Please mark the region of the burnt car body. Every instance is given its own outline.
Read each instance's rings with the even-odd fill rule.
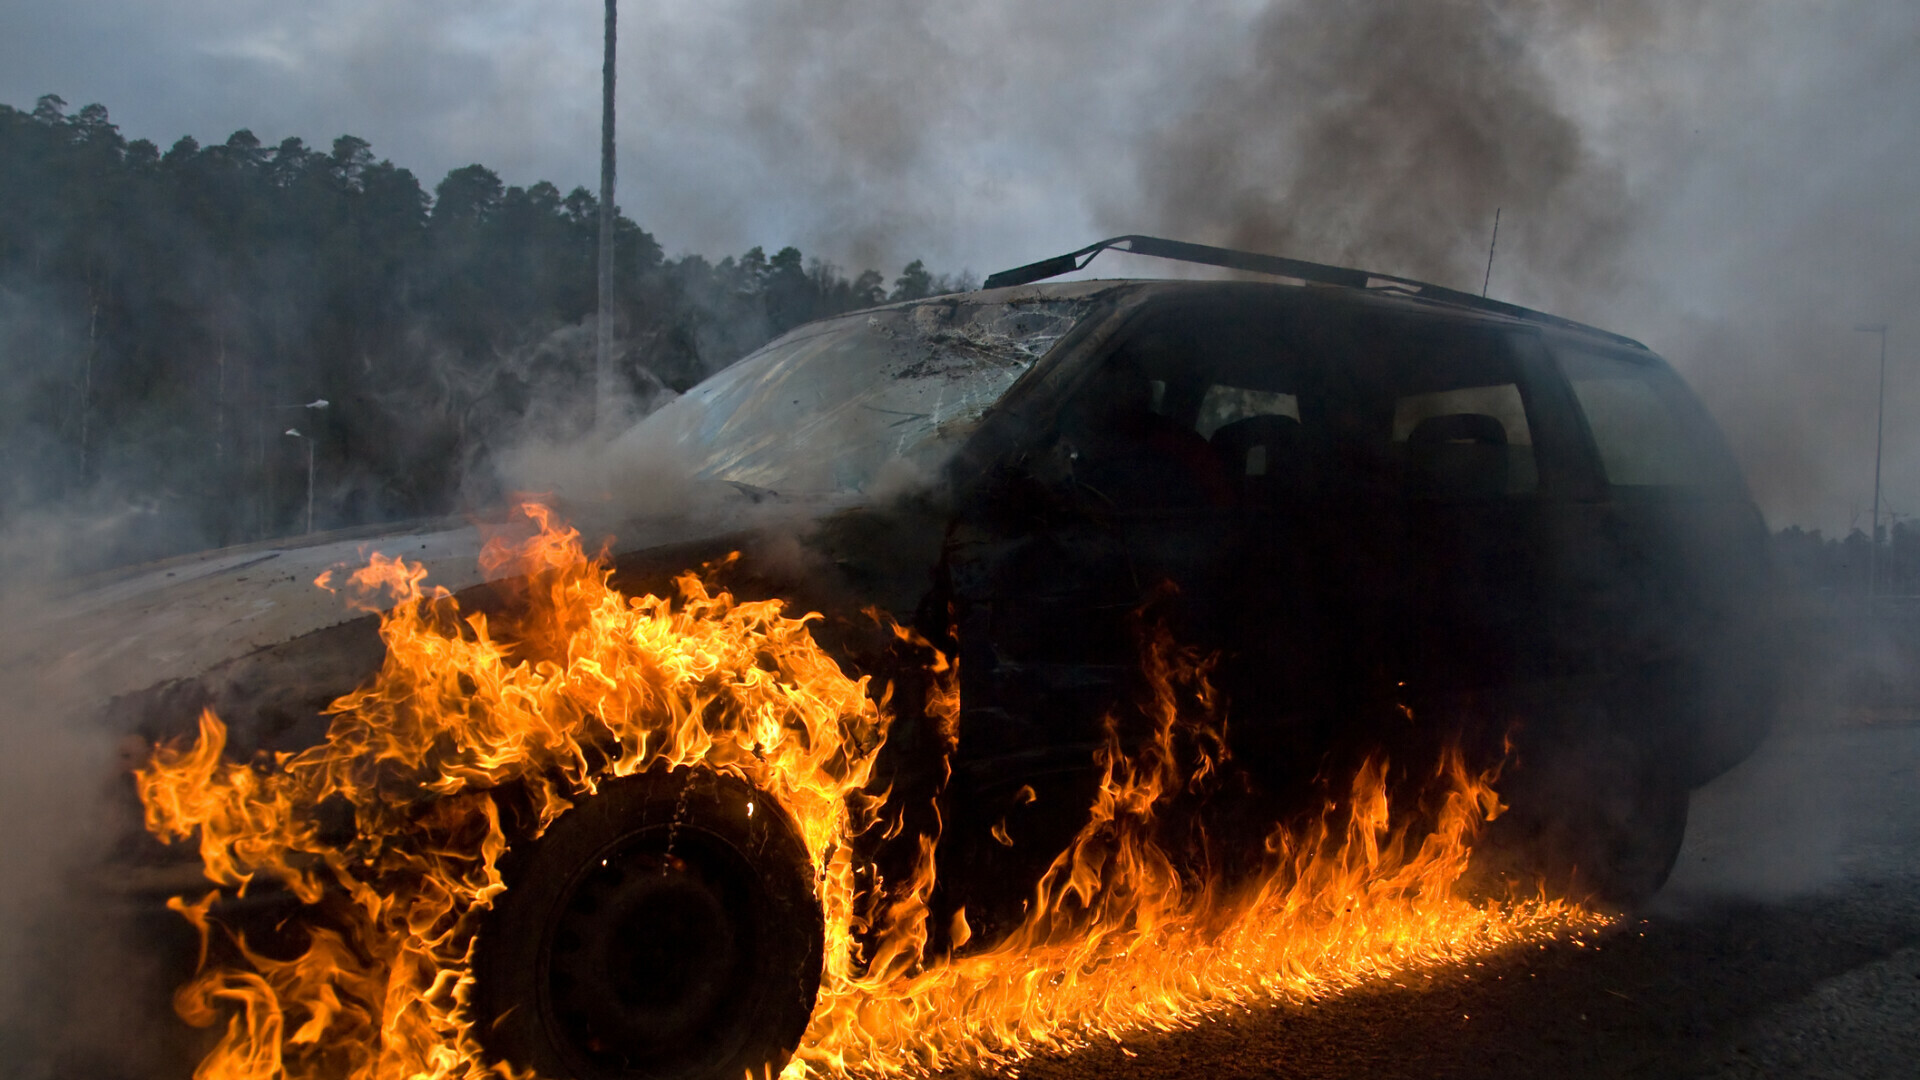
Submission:
[[[1368,695],[1437,704],[1534,688],[1602,704],[1661,750],[1685,785],[1697,785],[1745,756],[1764,729],[1772,694],[1765,677],[1770,580],[1762,521],[1710,419],[1664,362],[1637,343],[1590,330],[1390,294],[1255,283],[1132,282],[994,290],[828,320],[774,343],[647,421],[711,451],[698,469],[770,499],[844,498],[866,504],[830,510],[809,541],[840,570],[842,587],[898,613],[919,610],[940,590],[960,637],[969,736],[1058,711],[1056,697],[1117,657],[1113,613],[1131,611],[1159,581],[1179,588],[1181,639],[1252,659],[1290,690],[1266,712],[1339,716]],[[918,480],[937,507],[893,494]],[[893,537],[885,554],[859,546],[872,533]]]
[[[1743,759],[1764,735],[1774,702],[1767,532],[1736,466],[1704,410],[1664,361],[1636,342],[1556,318],[1407,281],[1135,237],[1134,249],[1291,277],[1295,282],[1145,280],[1031,283],[1095,249],[1013,273],[1015,284],[872,309],[800,327],[711,378],[637,425],[635,445],[670,449],[712,499],[616,531],[616,582],[657,591],[688,566],[743,551],[727,585],[827,613],[818,635],[852,669],[913,684],[863,610],[881,608],[960,659],[960,737],[949,762],[909,704],[884,748],[883,782],[942,807],[940,908],[964,908],[983,941],[1018,917],[1020,897],[1085,817],[1106,722],[1137,670],[1143,618],[1217,664],[1240,813],[1267,823],[1310,801],[1316,781],[1374,752],[1424,752],[1446,739],[1512,751],[1506,829],[1528,873],[1578,868],[1595,891],[1630,903],[1659,887],[1679,848],[1688,791]],[[378,644],[366,620],[322,628],[308,622],[272,641],[228,640],[218,662],[121,698],[122,711],[181,716],[204,704],[256,723],[235,745],[276,748],[314,739],[319,708],[377,663]],[[568,1024],[531,1008],[531,1027],[508,1024],[498,1052],[548,1072],[629,1076],[635,1069],[568,1049]],[[504,1014],[541,990],[534,960],[484,962],[479,1007]],[[712,1029],[771,1024],[765,1017],[681,1019],[673,1039],[708,1044]],[[702,1076],[715,1062],[665,1053],[640,1073]],[[566,909],[558,892],[547,914],[508,911],[516,938]],[[567,840],[590,859],[620,839],[611,834]]]

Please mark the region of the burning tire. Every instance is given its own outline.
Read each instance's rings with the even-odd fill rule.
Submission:
[[[556,820],[542,837],[513,853],[504,868],[509,888],[495,902],[476,943],[474,1009],[480,1041],[496,1056],[551,1078],[692,1080],[778,1073],[797,1046],[810,1018],[822,968],[823,918],[808,853],[795,825],[776,801],[742,780],[702,770],[678,769],[611,781]]]

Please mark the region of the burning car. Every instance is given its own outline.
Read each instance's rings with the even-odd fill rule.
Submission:
[[[179,718],[206,708],[197,743],[162,749],[140,774],[149,827],[165,838],[199,836],[207,875],[219,885],[325,911],[286,956],[236,937],[232,961],[182,991],[182,1013],[212,1023],[222,1001],[245,1003],[215,1055],[258,1063],[267,1027],[316,1071],[372,1076],[402,1052],[436,1075],[474,1075],[497,1061],[552,1077],[707,1077],[795,1068],[823,1073],[925,1071],[948,1061],[999,1061],[1293,986],[1321,987],[1590,917],[1539,891],[1629,905],[1657,890],[1678,853],[1690,791],[1750,753],[1772,712],[1766,530],[1708,415],[1666,364],[1638,343],[1566,320],[1404,279],[1144,237],[1125,237],[990,278],[984,290],[881,307],[797,328],[643,420],[632,437],[685,456],[693,482],[725,496],[634,527],[597,563],[550,521],[530,540],[492,549],[488,577],[433,594],[415,566],[380,558],[349,581],[383,617],[281,629],[281,639],[120,699],[124,711]],[[1288,279],[1041,283],[1111,247]],[[232,897],[175,901],[204,935]],[[364,1032],[364,1051],[341,1050],[329,1024]],[[446,560],[456,532],[417,535]]]

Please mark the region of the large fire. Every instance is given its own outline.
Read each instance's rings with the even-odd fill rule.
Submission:
[[[497,795],[507,784],[531,795],[538,830],[609,779],[664,766],[729,771],[780,800],[799,827],[815,868],[827,929],[824,972],[812,1021],[786,1076],[900,1075],[965,1064],[995,1066],[1140,1030],[1178,1028],[1218,1009],[1278,997],[1305,998],[1604,921],[1582,907],[1539,898],[1474,903],[1456,894],[1477,829],[1499,808],[1491,780],[1451,753],[1434,770],[1435,799],[1419,833],[1388,817],[1385,761],[1371,760],[1311,826],[1271,833],[1266,871],[1245,884],[1194,883],[1155,841],[1156,812],[1221,762],[1205,665],[1161,640],[1145,651],[1153,734],[1137,746],[1110,735],[1089,820],[1040,881],[1023,923],[1001,940],[969,948],[964,911],[943,929],[953,948],[935,953],[930,923],[937,837],[922,837],[915,870],[877,905],[852,843],[886,808],[869,781],[890,721],[885,695],[846,675],[778,601],[740,602],[688,573],[679,600],[622,596],[606,569],[540,506],[525,508],[540,528],[529,540],[491,543],[482,560],[527,582],[523,608],[499,628],[424,585],[425,571],[376,554],[342,586],[368,607],[384,596],[385,663],[373,682],[333,703],[327,740],[301,753],[244,763],[224,759],[225,726],[207,712],[191,745],[163,745],[136,776],[150,831],[167,841],[197,839],[212,892],[171,902],[202,933],[202,971],[176,994],[177,1011],[196,1026],[226,1025],[196,1074],[200,1078],[458,1078],[512,1072],[484,1055],[467,1014],[475,933],[485,908],[507,887],[497,863],[509,844]],[[297,956],[255,945],[211,917],[223,894],[244,894],[260,878],[280,884],[302,904]],[[956,671],[936,653],[927,711],[952,749],[959,733]],[[351,830],[323,826],[351,809]]]

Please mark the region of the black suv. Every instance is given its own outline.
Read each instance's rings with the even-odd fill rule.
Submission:
[[[1534,751],[1536,775],[1568,750],[1584,770],[1625,769],[1642,804],[1663,806],[1657,863],[1603,883],[1642,895],[1662,880],[1684,821],[1684,793],[1745,758],[1764,734],[1775,702],[1766,526],[1712,420],[1670,367],[1640,343],[1556,317],[1403,279],[1145,237],[1127,237],[989,278],[985,290],[875,309],[799,327],[643,421],[643,433],[692,455],[697,474],[733,484],[747,498],[813,506],[806,542],[836,573],[783,582],[832,613],[871,604],[918,616],[922,632],[951,642],[963,660],[961,775],[975,777],[966,806],[996,821],[1030,773],[1085,773],[1092,728],[1133,660],[1133,624],[1148,603],[1181,642],[1220,654],[1242,764],[1266,786],[1283,790],[1316,773],[1337,745],[1378,740],[1365,717],[1477,718]],[[1029,282],[1080,266],[1106,246],[1292,278],[1302,284],[1155,281]]]
[[[817,636],[852,669],[909,684],[913,675],[861,611],[880,607],[960,659],[960,735],[950,763],[906,692],[879,771],[904,806],[941,806],[937,929],[962,906],[980,942],[1017,921],[1020,900],[1080,826],[1098,779],[1103,723],[1137,678],[1143,625],[1213,661],[1235,791],[1215,811],[1257,829],[1311,806],[1322,777],[1348,775],[1364,755],[1462,745],[1508,765],[1500,793],[1513,806],[1488,836],[1491,872],[1560,878],[1626,904],[1657,890],[1678,852],[1690,790],[1744,758],[1764,735],[1775,701],[1767,531],[1712,420],[1672,370],[1640,343],[1565,320],[1417,282],[1221,249],[1129,236],[991,278],[984,290],[887,306],[805,325],[719,373],[640,423],[635,444],[675,454],[733,509],[691,516],[614,555],[618,583],[658,591],[669,575],[736,549],[746,553],[727,583],[743,595],[778,595],[828,615]],[[811,878],[797,843],[735,838],[714,808],[752,795],[713,780],[640,778],[609,787],[592,812],[571,812],[517,858],[478,950],[475,1007],[497,1053],[548,1072],[624,1076],[556,1019],[541,945],[569,915],[578,868],[674,810],[670,837],[708,830],[724,861],[787,877],[787,908]],[[618,1051],[660,1075],[700,1074],[715,1042],[747,1040],[754,1061],[785,1060],[805,1025],[818,976],[817,922],[751,899],[766,892],[737,881],[739,932],[814,974],[761,1016],[662,1013],[609,1020],[642,1042]],[[1277,277],[1283,281],[1098,281],[1040,284],[1111,247]],[[367,656],[366,629],[279,647],[278,657]],[[248,704],[218,690],[224,716],[246,716]],[[227,672],[228,687],[272,682]]]

